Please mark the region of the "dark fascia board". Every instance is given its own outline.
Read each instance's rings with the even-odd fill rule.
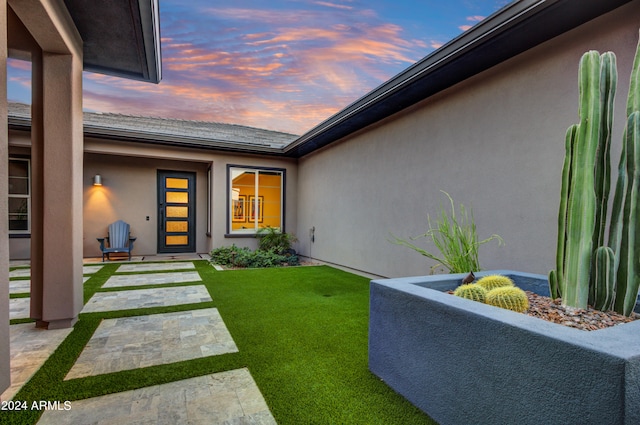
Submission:
[[[507,6],[372,91],[303,135],[284,149],[285,156],[299,158],[392,115],[454,85],[591,20],[627,3],[632,0],[521,0]]]
[[[138,2],[140,11],[143,36],[148,73],[148,81],[155,83],[159,83],[162,78],[161,51],[160,21],[159,14],[159,7],[158,0],[140,0]]]
[[[129,131],[85,124],[83,126],[83,133],[84,137],[92,137],[98,139],[131,142],[152,145],[171,146],[181,148],[201,149],[206,150],[275,156],[283,156],[283,149],[274,147],[244,144],[221,140],[216,140],[193,137],[183,137],[150,132]],[[31,131],[31,119],[27,117],[15,116],[8,116],[8,123],[9,129],[20,131]]]

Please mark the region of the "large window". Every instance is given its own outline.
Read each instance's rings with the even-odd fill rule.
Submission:
[[[9,221],[9,232],[12,234],[28,234],[30,231],[30,163],[28,159],[9,158],[9,197],[8,201]]]
[[[228,204],[230,233],[238,234],[247,233],[255,233],[259,228],[268,227],[282,229],[284,220],[284,210],[283,206],[285,173],[284,169],[269,169],[235,166],[228,166],[229,192]]]

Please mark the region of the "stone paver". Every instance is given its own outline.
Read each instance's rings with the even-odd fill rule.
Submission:
[[[11,399],[18,391],[34,374],[69,334],[73,328],[51,330],[37,329],[33,323],[10,325],[10,353],[11,385],[0,397],[4,401]]]
[[[131,275],[112,275],[103,286],[104,288],[117,287],[151,285],[158,285],[176,283],[181,283],[203,281],[197,271],[193,271],[191,272],[176,272],[154,273]]]
[[[16,269],[12,271],[9,272],[9,276],[10,278],[21,277],[30,277],[30,268],[22,268],[20,269]]]
[[[30,291],[30,280],[11,280],[9,283],[9,294],[24,293],[29,293]]]
[[[65,379],[71,379],[181,361],[239,351],[216,308],[206,309],[104,320],[99,326]]]
[[[135,390],[71,402],[71,410],[45,411],[38,423],[42,425],[77,424],[105,425],[110,424],[193,424],[257,424],[272,425],[276,424],[260,392],[247,369],[238,369]]]
[[[129,290],[110,292],[98,292],[87,302],[81,313],[105,311],[123,310],[187,304],[205,302],[212,300],[204,285],[193,285],[190,286]]]
[[[30,280],[26,280],[10,280],[9,285],[9,293],[11,294],[26,293],[30,293]],[[90,279],[90,276],[83,276],[83,283]]]
[[[92,265],[88,266],[86,265],[84,266],[83,267],[83,274],[91,274],[95,273],[101,269],[102,269],[103,266],[101,265]]]
[[[116,273],[134,272],[168,271],[173,270],[184,270],[195,269],[195,265],[191,262],[167,262],[163,263],[151,263],[129,264],[124,264],[120,266],[116,271]]]
[[[10,304],[9,319],[22,319],[30,317],[30,298],[13,298],[9,300]]]

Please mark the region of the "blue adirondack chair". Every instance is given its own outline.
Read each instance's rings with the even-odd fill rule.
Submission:
[[[104,262],[106,256],[108,260],[111,253],[128,253],[129,260],[131,260],[131,253],[133,249],[134,241],[138,238],[130,237],[130,225],[122,220],[118,220],[109,226],[108,236],[105,238],[96,238],[100,243],[100,248],[102,252],[102,261]]]

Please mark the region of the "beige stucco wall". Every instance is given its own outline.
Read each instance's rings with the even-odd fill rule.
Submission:
[[[567,127],[577,121],[577,66],[582,53],[590,49],[615,51],[618,58],[619,82],[612,153],[613,167],[617,167],[630,69],[637,40],[640,17],[640,1],[624,7],[459,84],[421,103],[324,150],[308,155],[299,162],[298,232],[302,254],[384,276],[425,275],[434,263],[410,250],[387,242],[391,233],[405,238],[426,232],[428,213],[434,218],[439,212],[439,204],[448,202],[440,190],[449,192],[457,204],[472,206],[480,238],[499,233],[507,244],[499,249],[495,243],[483,246],[480,252],[481,265],[486,269],[503,268],[546,274],[554,265],[561,168],[564,155],[564,137]],[[311,243],[308,230],[315,226],[315,243]]]
[[[131,225],[131,235],[137,237],[133,253],[137,255],[155,254],[157,250],[158,211],[157,190],[157,170],[187,171],[196,173],[196,252],[207,252],[206,223],[206,201],[206,177],[207,165],[200,162],[178,161],[109,155],[85,154],[84,171],[84,200],[83,252],[85,257],[101,257],[101,252],[96,238],[106,236],[109,224],[117,220],[123,220]],[[104,186],[92,186],[92,179],[95,174],[101,174]]]
[[[297,205],[297,166],[295,160],[215,152],[206,150],[180,149],[172,147],[87,138],[85,142],[83,181],[83,257],[101,257],[97,238],[106,236],[109,224],[121,218],[130,224],[132,235],[137,237],[134,247],[133,255],[153,255],[157,253],[157,170],[189,171],[196,173],[196,252],[208,253],[212,248],[234,244],[256,248],[256,240],[252,237],[230,238],[225,236],[227,232],[227,164],[246,166],[284,168],[286,172],[285,215],[285,230],[295,231],[297,216],[295,209]],[[10,134],[11,154],[16,155],[28,155],[29,135],[13,130]],[[9,243],[11,259],[29,258],[30,248],[30,238],[12,238]],[[210,165],[212,170],[211,185],[211,233],[207,237],[207,170]],[[95,174],[101,174],[103,181],[103,187],[94,187],[92,179]]]

